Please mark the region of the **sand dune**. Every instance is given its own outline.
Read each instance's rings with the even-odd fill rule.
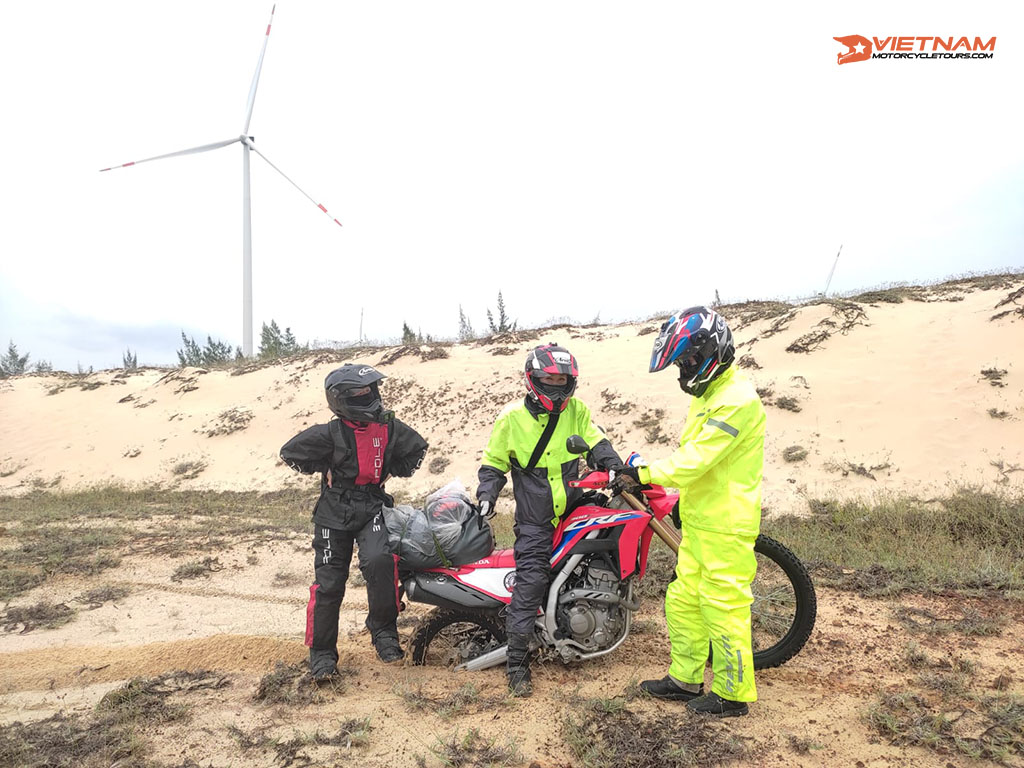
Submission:
[[[552,339],[570,347],[581,363],[579,392],[623,455],[634,449],[653,459],[674,449],[688,402],[671,373],[647,374],[654,322],[580,328],[566,326],[462,344],[309,353],[293,359],[232,370],[174,369],[111,370],[85,376],[31,375],[0,381],[0,493],[21,494],[34,488],[73,489],[96,483],[157,484],[185,488],[268,491],[312,482],[279,463],[277,450],[294,432],[330,417],[321,391],[324,376],[343,361],[368,362],[386,373],[385,402],[432,444],[423,468],[412,480],[393,480],[388,489],[418,496],[458,476],[471,487],[490,425],[503,404],[522,395],[521,367],[528,348]],[[1021,279],[967,281],[931,288],[867,294],[875,301],[836,301],[791,309],[758,302],[723,308],[738,342],[738,363],[755,379],[768,411],[765,512],[800,511],[807,497],[899,491],[927,497],[960,482],[984,486],[1024,483],[1024,318]]]

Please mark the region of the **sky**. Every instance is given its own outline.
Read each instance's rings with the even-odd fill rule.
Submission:
[[[807,297],[823,290],[841,244],[830,294],[896,282],[927,282],[969,272],[1024,268],[1024,143],[1020,139],[1020,84],[1024,78],[1024,4],[1005,2],[709,3],[651,2],[360,2],[279,0],[248,133],[265,156],[332,214],[328,218],[258,156],[252,155],[253,309],[256,345],[263,321],[290,328],[300,342],[323,343],[399,338],[404,324],[434,338],[456,336],[460,306],[478,332],[501,291],[509,316],[527,327],[555,320],[616,322],[710,301]],[[96,1],[4,4],[5,41],[0,50],[0,138],[5,154],[0,190],[0,342],[63,369],[119,367],[127,349],[143,364],[175,364],[182,334],[242,343],[242,152],[241,145],[99,173],[101,168],[236,137],[242,132],[248,93],[273,3],[183,0],[173,3]],[[997,37],[990,60],[875,60],[837,65],[838,35]]]

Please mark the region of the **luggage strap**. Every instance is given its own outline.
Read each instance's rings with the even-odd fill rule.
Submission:
[[[551,413],[547,424],[524,470],[528,472],[535,468],[550,440],[551,436],[555,430],[559,419],[560,413]]]

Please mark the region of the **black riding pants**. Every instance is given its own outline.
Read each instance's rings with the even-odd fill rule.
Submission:
[[[391,554],[388,545],[387,533],[382,514],[378,514],[359,531],[345,531],[315,525],[312,545],[315,553],[315,581],[310,588],[310,597],[307,609],[306,644],[314,651],[330,652],[337,660],[337,646],[339,615],[349,573],[354,543],[358,544],[359,567],[365,579],[369,611],[365,624],[374,637],[383,630],[395,630],[399,606],[397,574],[397,557]]]
[[[550,509],[525,510],[521,504],[516,507],[514,531],[516,537],[514,545],[514,554],[516,565],[516,578],[506,621],[507,634],[527,635],[532,634],[536,618],[551,578],[550,562],[552,551],[554,528],[551,522],[552,513]]]

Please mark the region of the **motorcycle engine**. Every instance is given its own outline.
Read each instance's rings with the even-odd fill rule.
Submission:
[[[619,603],[621,582],[618,575],[601,560],[592,560],[581,564],[567,583],[567,587],[561,598],[557,619],[559,628],[566,637],[570,637],[589,651],[603,650],[616,642],[624,630],[626,615],[625,610]]]

